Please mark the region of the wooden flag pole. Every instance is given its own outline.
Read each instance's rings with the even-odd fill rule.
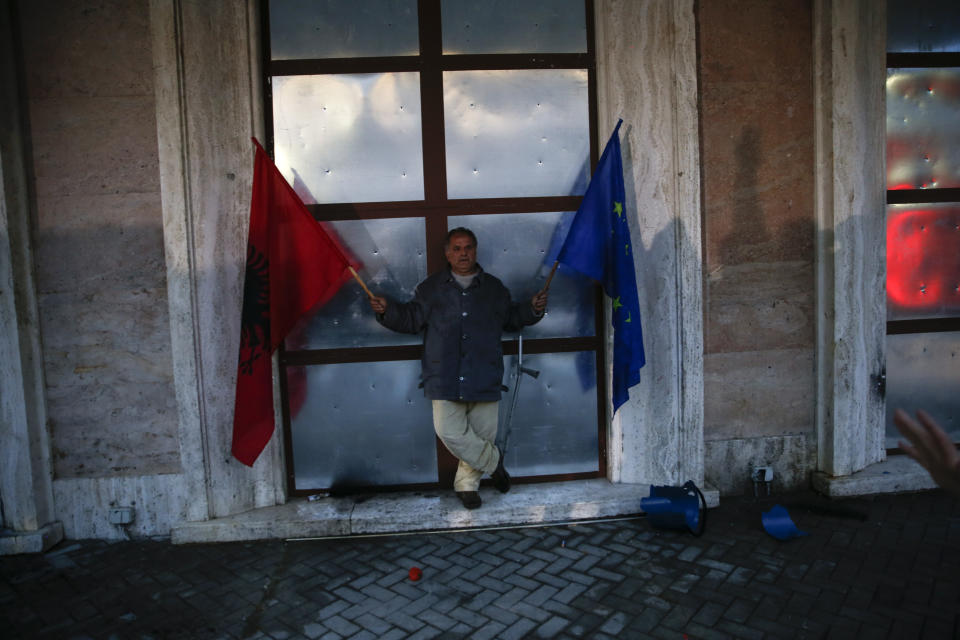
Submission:
[[[555,261],[555,262],[541,291],[544,292],[548,291],[551,282],[557,269],[559,261]]]
[[[348,265],[348,268],[350,272],[370,298],[374,298],[375,297],[361,278],[352,266]]]

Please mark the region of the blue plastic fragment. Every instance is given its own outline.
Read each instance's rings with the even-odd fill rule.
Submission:
[[[700,505],[698,496],[694,488],[690,487],[656,486],[651,484],[650,491],[650,497],[641,498],[641,507],[652,525],[663,528],[697,530],[700,518]]]
[[[810,533],[799,530],[791,518],[787,510],[778,504],[773,506],[768,512],[762,512],[762,523],[766,532],[777,539],[783,541],[802,536],[806,536]]]

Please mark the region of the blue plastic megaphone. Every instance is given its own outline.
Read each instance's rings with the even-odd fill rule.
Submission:
[[[706,517],[706,504],[704,496],[697,486],[692,481],[688,481],[681,487],[651,485],[649,497],[641,499],[641,507],[652,525],[659,528],[682,529],[687,529],[696,536],[700,536],[705,529]]]

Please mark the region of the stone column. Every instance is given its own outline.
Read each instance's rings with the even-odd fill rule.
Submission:
[[[276,436],[251,470],[234,460],[230,452],[246,241],[254,153],[250,137],[263,135],[258,2],[190,2],[183,0],[151,0],[151,8],[163,218],[175,382],[179,412],[183,467],[192,499],[188,520],[201,520],[284,502],[282,454]]]
[[[884,5],[870,0],[816,0],[814,8],[814,38],[816,110],[817,328],[817,396],[818,470],[835,477],[850,474],[884,458],[884,401],[878,385],[885,364],[885,54],[886,14]]]
[[[3,528],[9,535],[0,536],[0,555],[43,551],[63,538],[61,523],[54,521],[50,443],[46,422],[43,373],[32,249],[26,153],[22,131],[28,130],[20,101],[20,84],[17,71],[18,47],[9,4],[0,8],[0,106],[0,257],[0,408],[0,507]]]
[[[598,79],[598,138],[604,143],[620,117],[624,118],[621,134],[628,211],[633,215],[631,222],[647,362],[641,373],[641,382],[630,390],[630,399],[613,417],[608,430],[608,475],[613,482],[678,484],[690,479],[702,486],[704,469],[703,420],[703,345],[701,231],[695,16],[693,0],[598,0],[595,6]]]

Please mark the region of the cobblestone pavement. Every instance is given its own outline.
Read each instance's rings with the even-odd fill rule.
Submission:
[[[760,512],[775,501],[725,497],[709,514],[706,533],[700,539],[684,532],[656,529],[645,518],[552,526],[343,539],[174,546],[165,541],[66,541],[43,555],[0,557],[0,637],[7,638],[583,638],[936,638],[960,638],[960,501],[937,492],[828,501],[809,493],[784,496],[777,500],[809,536],[780,543],[761,530]],[[412,582],[407,571],[414,566],[422,568],[422,579]]]

